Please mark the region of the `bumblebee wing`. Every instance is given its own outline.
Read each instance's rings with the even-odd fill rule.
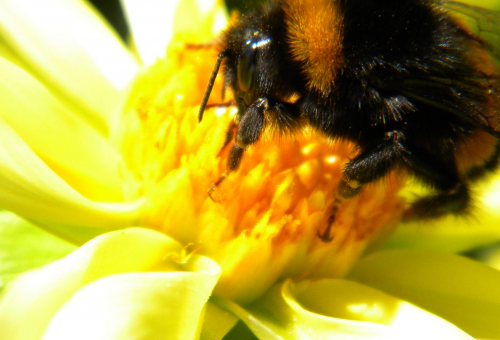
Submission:
[[[481,78],[475,79],[473,83],[459,79],[430,77],[421,79],[413,78],[409,78],[401,79],[395,83],[393,89],[397,91],[413,101],[423,103],[441,109],[441,110],[458,116],[462,119],[490,133],[500,136],[500,101],[498,93],[499,85],[492,86],[492,79],[486,78]]]
[[[473,39],[476,40],[482,44],[486,50],[496,57],[496,62],[497,66],[500,66],[500,13],[479,7],[466,5],[466,4],[465,4],[452,1],[443,3],[443,8],[459,26],[463,32]]]
[[[459,28],[461,34],[466,37],[466,43],[465,50],[472,72],[459,72],[455,75],[449,76],[432,76],[428,74],[417,77],[409,77],[396,80],[392,87],[410,99],[436,107],[453,114],[493,134],[500,136],[500,13],[455,2],[445,2],[442,6],[443,10]]]
[[[475,115],[486,119],[486,121],[480,119],[480,121],[489,123],[485,127],[491,128],[498,134],[500,134],[500,12],[494,11],[479,7],[466,5],[467,4],[452,1],[444,3],[443,7],[450,17],[459,28],[464,35],[468,37],[470,46],[468,51],[470,60],[472,60],[475,69],[480,75],[474,80],[477,84],[476,90],[486,90],[485,98],[486,100],[480,109]]]

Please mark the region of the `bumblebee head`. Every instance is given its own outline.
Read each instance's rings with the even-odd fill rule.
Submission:
[[[200,110],[200,119],[212,88],[213,83],[221,65],[223,70],[224,78],[224,88],[229,87],[232,91],[241,114],[261,97],[273,98],[283,101],[293,93],[300,93],[306,83],[301,72],[301,65],[293,60],[287,40],[289,40],[284,11],[276,2],[271,2],[243,16],[223,33],[222,40],[222,48],[217,62],[213,70]]]
[[[257,66],[257,56],[262,53],[266,46],[272,42],[270,38],[259,37],[259,33],[256,33],[257,39],[251,40],[247,40],[245,45],[238,58],[236,69],[238,88],[238,92],[239,100],[243,100],[247,106],[254,102],[258,97],[259,92],[257,78],[258,67]]]
[[[269,58],[269,54],[274,52],[271,47],[273,41],[269,35],[265,34],[262,30],[261,23],[257,26],[258,20],[252,20],[253,16],[247,16],[242,18],[240,22],[228,29],[223,36],[223,48],[214,67],[204,96],[200,108],[199,120],[201,121],[202,115],[221,65],[223,65],[224,81],[224,87],[230,86],[234,94],[235,100],[238,104],[240,110],[244,110],[261,96],[264,87],[263,84],[270,84],[273,80],[266,79],[267,71],[270,67],[269,63],[273,60]]]

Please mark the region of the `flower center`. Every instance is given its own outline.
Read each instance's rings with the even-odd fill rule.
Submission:
[[[308,127],[296,135],[280,137],[267,130],[263,139],[246,151],[238,171],[232,173],[209,195],[206,190],[225,173],[228,148],[222,149],[228,127],[236,111],[234,107],[207,108],[202,123],[197,122],[198,108],[210,74],[216,52],[209,49],[188,49],[179,43],[171,45],[165,58],[149,68],[136,80],[124,112],[120,143],[127,167],[128,184],[127,189],[129,199],[145,195],[147,202],[143,215],[143,225],[161,231],[182,242],[195,244],[201,253],[218,261],[222,267],[223,273],[214,293],[245,302],[256,298],[277,280],[286,277],[337,277],[345,274],[368,246],[392,229],[401,216],[405,204],[397,195],[403,181],[395,176],[365,188],[360,195],[343,203],[339,208],[331,233],[333,241],[324,243],[318,236],[327,226],[335,196],[335,189],[342,175],[342,166],[355,155],[355,146],[346,142],[331,142]],[[222,80],[219,75],[212,94],[212,103],[218,103]]]

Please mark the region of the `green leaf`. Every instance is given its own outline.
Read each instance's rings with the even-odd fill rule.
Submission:
[[[76,247],[38,228],[10,212],[0,211],[0,287],[4,286],[6,283],[19,274],[28,270],[36,268],[60,258],[73,251]]]
[[[496,11],[500,11],[500,2],[497,0],[456,0],[456,2],[467,4],[469,5],[481,7],[487,9]]]
[[[485,264],[498,270],[500,270],[500,245],[498,243],[488,247],[484,247],[468,253],[462,255],[467,257]]]
[[[224,340],[258,340],[258,339],[249,329],[243,322],[238,322],[235,327],[233,327],[229,333],[222,339]]]
[[[420,250],[388,250],[374,253],[362,258],[349,274],[348,278],[381,290],[399,298],[409,301],[449,321],[476,338],[500,338],[500,325],[497,320],[500,313],[500,271],[489,267],[478,262],[454,255]]]

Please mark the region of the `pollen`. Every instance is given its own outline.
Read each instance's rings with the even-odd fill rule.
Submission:
[[[245,152],[239,169],[226,177],[209,196],[207,190],[225,173],[229,147],[224,147],[227,131],[236,111],[235,106],[221,105],[222,75],[217,78],[208,107],[200,124],[197,119],[199,107],[217,52],[211,48],[192,48],[181,42],[170,44],[166,57],[144,71],[135,81],[123,113],[122,122],[117,139],[124,159],[127,184],[126,192],[130,199],[144,196],[147,202],[142,213],[142,225],[162,232],[186,244],[192,244],[197,252],[218,261],[222,268],[222,276],[213,293],[242,302],[248,302],[258,297],[277,281],[286,278],[308,278],[339,277],[345,274],[366,249],[390,231],[401,217],[404,204],[398,193],[403,181],[395,175],[364,188],[360,195],[340,204],[331,231],[332,242],[323,242],[318,235],[324,232],[332,212],[336,189],[342,174],[342,167],[355,155],[356,147],[346,142],[328,140],[307,127],[296,135],[285,137],[271,135],[251,147]]]
[[[327,156],[325,160],[326,163],[334,164],[337,160],[337,157],[334,155],[329,155],[331,156]]]

